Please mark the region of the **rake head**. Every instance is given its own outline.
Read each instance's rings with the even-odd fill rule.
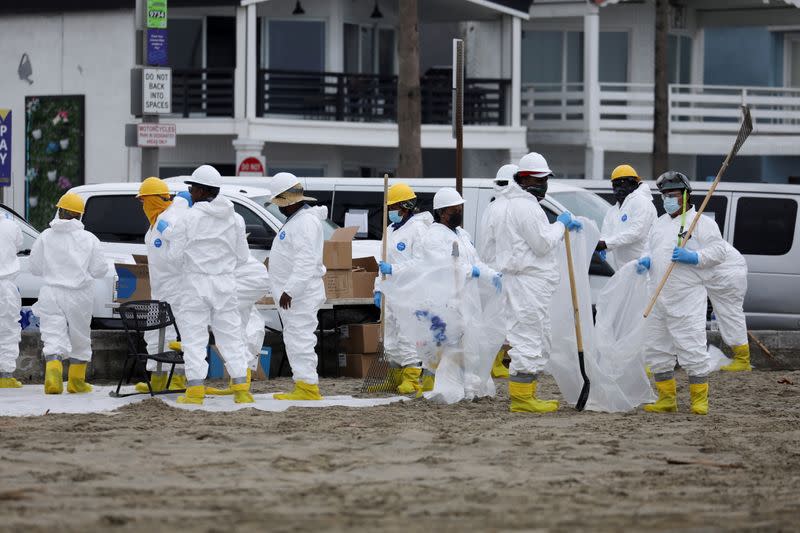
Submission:
[[[752,132],[753,130],[753,125],[749,107],[745,105],[741,106],[743,118],[737,137],[730,155],[730,160],[737,154],[741,147]]]

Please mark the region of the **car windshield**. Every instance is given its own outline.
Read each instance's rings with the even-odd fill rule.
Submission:
[[[603,221],[606,213],[610,206],[606,201],[596,194],[585,190],[575,190],[552,193],[551,196],[573,214],[586,217],[595,221],[599,229],[602,228]]]
[[[278,207],[270,203],[268,196],[255,196],[250,198],[251,200],[265,207],[266,210],[277,219],[282,226],[286,221],[287,217],[280,211]],[[322,224],[325,241],[326,240],[330,239],[334,232],[334,231],[340,227],[329,219],[325,219]]]

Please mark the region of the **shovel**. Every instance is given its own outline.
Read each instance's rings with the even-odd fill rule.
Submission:
[[[584,409],[589,397],[590,385],[590,381],[586,373],[585,366],[583,347],[577,291],[575,280],[569,230],[565,230],[565,238],[566,252],[572,303],[574,314],[575,333],[576,337],[580,372],[583,380],[583,384],[576,405],[576,410],[581,411]]]

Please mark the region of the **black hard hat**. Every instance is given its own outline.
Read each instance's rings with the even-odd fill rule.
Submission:
[[[677,190],[685,190],[690,194],[692,190],[689,179],[682,173],[675,171],[667,171],[658,177],[656,181],[656,185],[659,191],[663,193],[668,191]]]

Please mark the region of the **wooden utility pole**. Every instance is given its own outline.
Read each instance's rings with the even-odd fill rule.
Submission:
[[[453,132],[456,142],[456,189],[459,194],[463,194],[463,130],[464,90],[463,86],[464,82],[463,76],[464,68],[464,41],[460,39],[453,39],[453,87],[452,110]]]
[[[654,104],[652,170],[652,178],[656,178],[668,169],[669,143],[669,130],[668,57],[669,5],[669,0],[656,0],[655,11],[655,47],[654,76],[655,80],[654,91]]]
[[[397,172],[398,177],[411,178],[422,177],[421,130],[421,100],[419,54],[418,15],[417,0],[399,0],[399,24],[398,47],[399,64],[397,116],[399,140],[399,158]]]

